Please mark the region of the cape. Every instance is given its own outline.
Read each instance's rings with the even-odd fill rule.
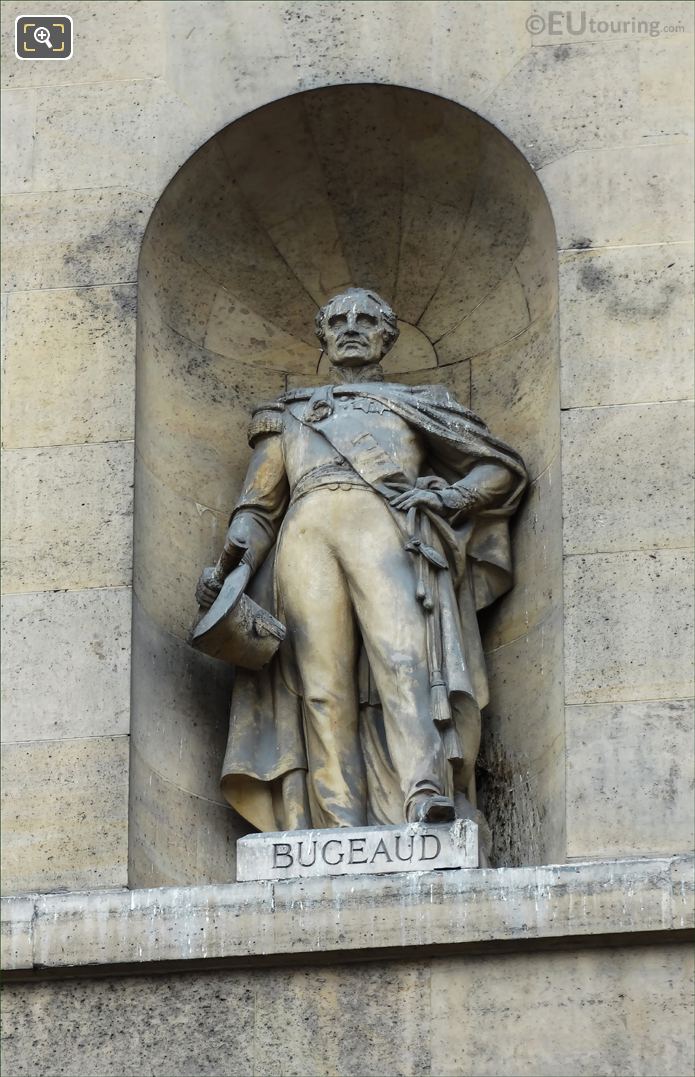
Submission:
[[[516,511],[529,479],[521,456],[490,433],[483,421],[461,405],[441,385],[403,386],[383,382],[290,391],[257,412],[281,412],[292,402],[309,401],[330,407],[330,395],[347,395],[380,408],[388,408],[421,433],[428,449],[425,472],[453,485],[480,463],[493,462],[504,465],[514,478],[511,488],[503,503],[452,523],[437,514],[428,514],[436,547],[445,557],[450,571],[440,573],[440,625],[446,690],[465,760],[453,769],[454,794],[461,793],[475,806],[474,768],[480,737],[480,712],[488,701],[488,688],[477,614],[511,588],[513,578],[508,518]],[[267,832],[313,825],[305,813],[307,760],[303,732],[301,691],[289,641],[285,640],[269,666],[256,673],[237,669],[232,698],[229,736],[220,785],[227,802],[256,828]],[[402,799],[388,755],[377,693],[364,654],[360,662],[360,739],[368,776],[370,822],[381,825],[402,822]],[[282,597],[275,590],[273,547],[248,587],[248,595],[282,621]],[[404,513],[393,512],[406,541]]]

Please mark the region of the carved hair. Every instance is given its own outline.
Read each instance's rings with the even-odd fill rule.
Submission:
[[[317,312],[315,319],[315,331],[321,345],[325,348],[325,324],[335,304],[340,300],[346,297],[370,301],[378,307],[380,315],[385,327],[384,351],[388,351],[395,342],[399,335],[396,315],[390,306],[375,291],[356,287],[349,288],[335,296]]]

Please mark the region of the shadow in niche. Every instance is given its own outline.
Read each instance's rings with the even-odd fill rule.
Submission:
[[[250,828],[223,801],[217,785],[226,736],[231,671],[191,650],[185,641],[194,609],[193,593],[200,568],[216,559],[249,456],[245,433],[252,406],[290,387],[322,381],[312,321],[318,304],[347,284],[371,285],[391,301],[401,318],[401,338],[385,363],[387,377],[409,383],[442,382],[525,457],[533,482],[515,526],[516,588],[484,617],[491,687],[481,760],[481,801],[495,832],[495,859],[499,864],[545,862],[564,858],[564,727],[562,713],[561,537],[556,243],[552,217],[542,189],[527,161],[499,131],[459,104],[394,85],[355,85],[308,91],[268,105],[222,130],[189,159],[166,188],[149,222],[140,258],[136,414],[135,580],[129,881],[138,886],[233,880],[235,839]]]

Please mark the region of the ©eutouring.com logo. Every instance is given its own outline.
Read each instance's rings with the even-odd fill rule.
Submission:
[[[72,19],[69,15],[61,16],[17,16],[15,23],[15,53],[18,58],[24,60],[63,60],[70,59],[72,55],[73,36]]]
[[[613,18],[601,19],[576,8],[572,10],[552,10],[544,14],[534,13],[527,18],[525,24],[527,32],[535,36],[545,33],[550,36],[581,36],[586,34],[613,35],[630,34],[654,37],[664,34],[685,33],[684,24],[666,25],[657,20],[633,18]]]

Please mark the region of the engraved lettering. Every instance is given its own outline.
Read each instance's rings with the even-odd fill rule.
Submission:
[[[367,863],[367,859],[366,855],[361,859],[357,859],[356,854],[365,854],[365,850],[364,846],[367,838],[361,837],[359,838],[353,838],[349,839],[349,858],[348,863],[353,864],[360,864]]]
[[[302,858],[302,851],[304,843],[301,840],[299,843],[297,860],[298,858],[298,864],[303,867],[309,867],[314,865],[316,861],[316,851],[317,843],[315,839],[312,843],[313,858],[305,862]]]
[[[388,852],[383,838],[381,838],[369,862],[373,864],[377,856],[385,856],[388,862],[392,862],[392,858]]]
[[[439,838],[433,834],[424,834],[421,839],[421,852],[420,859],[426,861],[434,860],[439,854],[441,850],[441,844]],[[426,855],[427,843],[428,842],[434,842],[436,847],[432,855]]]
[[[400,851],[400,847],[401,839],[405,837],[405,835],[397,834],[395,841],[395,854],[397,859],[403,862],[408,862],[412,860],[414,851],[414,835],[409,835],[410,843],[410,847],[407,856],[401,856]]]
[[[337,845],[340,849],[341,843],[341,839],[330,839],[324,844],[322,851],[322,857],[325,863],[330,866],[336,866],[342,862],[345,854],[341,850],[336,860],[329,860],[327,856],[327,851],[330,845]]]
[[[273,843],[273,868],[290,868],[293,864],[293,858],[290,844],[286,843]],[[280,857],[286,858],[286,862],[280,863]]]

